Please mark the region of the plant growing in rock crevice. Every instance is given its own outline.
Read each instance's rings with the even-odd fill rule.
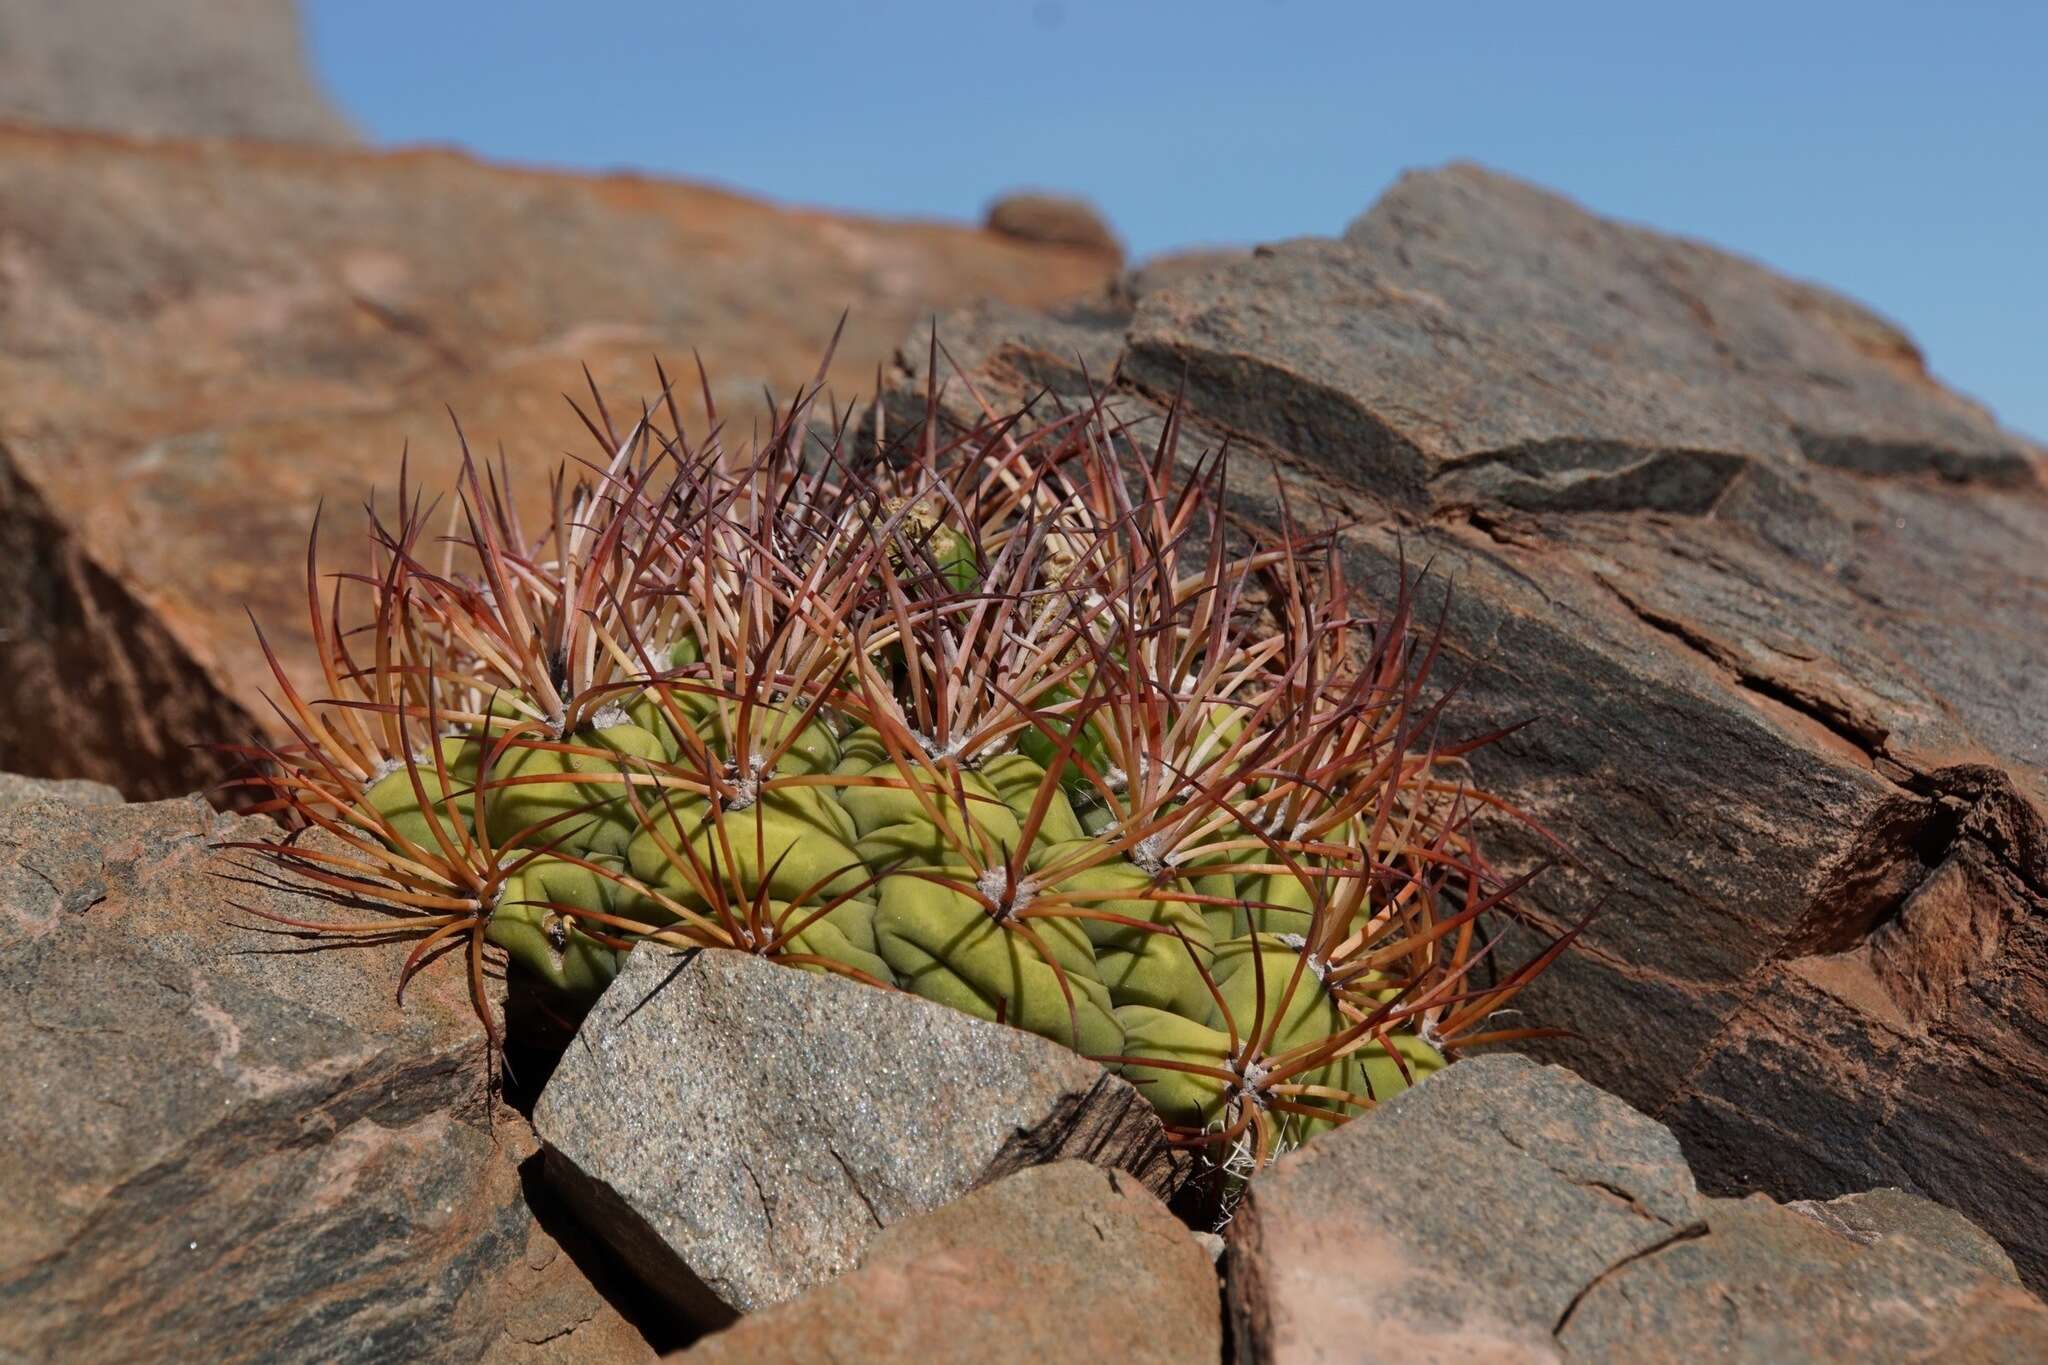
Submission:
[[[933,415],[907,439],[855,441],[849,413],[818,424],[815,384],[749,449],[728,445],[706,387],[707,431],[692,440],[665,375],[658,404],[621,432],[599,398],[585,420],[605,456],[553,481],[542,521],[523,522],[508,479],[468,457],[446,518],[401,479],[395,520],[371,519],[371,570],[323,581],[309,549],[307,605],[320,678],[304,688],[271,656],[288,743],[251,751],[268,805],[292,830],[284,841],[241,845],[375,914],[289,925],[335,935],[414,936],[400,982],[443,953],[463,957],[477,1014],[498,1039],[487,979],[500,967],[571,1014],[601,991],[636,942],[730,948],[923,996],[1049,1037],[1120,1070],[1148,1096],[1178,1141],[1253,1165],[1422,1078],[1462,1050],[1528,1035],[1488,1023],[1561,946],[1503,971],[1482,928],[1515,915],[1513,892],[1479,852],[1473,819],[1490,802],[1460,780],[1438,728],[1447,693],[1424,700],[1437,643],[1418,632],[1408,586],[1377,616],[1357,602],[1331,538],[1226,524],[1221,456],[1183,466],[1175,417],[1142,446],[1100,401],[1035,425],[1022,414],[942,437]]]

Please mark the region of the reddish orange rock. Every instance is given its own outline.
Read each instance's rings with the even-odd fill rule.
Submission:
[[[213,696],[267,725],[258,690],[268,678],[242,610],[252,607],[290,662],[299,662],[305,615],[298,567],[316,505],[350,518],[373,485],[390,494],[400,452],[410,445],[415,478],[441,485],[455,463],[451,408],[480,452],[504,452],[516,478],[533,480],[591,440],[559,394],[582,388],[583,363],[621,410],[654,393],[654,355],[685,372],[698,421],[691,350],[705,355],[722,415],[744,435],[767,388],[786,397],[813,373],[842,309],[851,314],[829,378],[841,400],[868,390],[902,338],[931,315],[984,296],[1032,306],[1101,290],[1116,266],[1098,252],[958,226],[892,222],[785,209],[724,191],[634,176],[586,177],[494,166],[445,150],[381,152],[237,142],[141,142],[105,135],[0,127],[0,462],[16,490],[0,513],[0,538],[64,544],[76,571],[29,559],[27,600],[2,608],[10,655],[79,678],[135,672],[108,611],[162,623],[150,659],[173,661],[170,679],[150,673],[125,705],[148,706],[151,691]],[[137,796],[188,789],[212,770],[167,738],[149,765],[92,724],[49,725],[12,707],[0,724],[0,767],[109,779]],[[76,586],[102,573],[111,599]],[[214,724],[177,741],[222,737]]]

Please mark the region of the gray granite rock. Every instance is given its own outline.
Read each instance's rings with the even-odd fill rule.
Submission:
[[[1227,1298],[1239,1362],[1452,1359],[1541,1360],[1554,1350],[1551,1333],[1585,1287],[1616,1266],[1705,1231],[1700,1200],[1676,1140],[1663,1127],[1564,1071],[1515,1058],[1490,1058],[1460,1064],[1282,1160],[1252,1184],[1230,1227]]]
[[[458,972],[427,971],[397,1007],[393,950],[313,945],[295,934],[269,932],[240,905],[311,918],[332,907],[238,867],[211,843],[276,833],[268,821],[222,818],[197,799],[123,805],[37,799],[0,805],[0,1161],[0,1357],[10,1361],[492,1359],[507,1365],[556,1359],[547,1343],[576,1341],[580,1360],[643,1361],[651,1352],[527,1210],[519,1166],[536,1148],[520,1118],[492,1101],[482,1038]]]
[[[1563,1069],[1505,1056],[1463,1062],[1280,1161],[1253,1184],[1230,1228],[1227,1300],[1237,1361],[1690,1361],[1793,1362],[2041,1359],[2048,1350],[2048,1309],[2022,1289],[1992,1242],[1955,1213],[1893,1190],[1812,1206],[1702,1198],[1670,1131]]]
[[[745,1365],[770,1360],[798,1365],[881,1365],[885,1362],[1154,1361],[1191,1365],[1220,1361],[1222,1340],[1215,1273],[1209,1257],[1189,1232],[1133,1177],[1076,1161],[1063,1161],[1009,1175],[935,1211],[894,1224],[874,1235],[858,1268],[783,1304],[753,1314],[671,1359],[701,1365]]]
[[[1883,1365],[1929,1360],[2024,1364],[2048,1358],[2048,1309],[2010,1279],[1902,1234],[1859,1237],[1756,1196],[1749,1200],[1707,1200],[1707,1235],[1663,1248],[1589,1285],[1554,1334],[1564,1359],[1594,1362],[1684,1362],[1710,1360],[1774,1365],[1851,1360]]]
[[[548,1168],[585,1220],[632,1262],[648,1285],[694,1319],[711,1325],[777,1303],[854,1266],[878,1231],[947,1202],[1008,1171],[1069,1157],[1131,1172],[1155,1191],[1171,1189],[1185,1164],[1167,1149],[1158,1119],[1130,1085],[1054,1043],[920,999],[717,949],[679,955],[643,946],[596,1005],[541,1096],[533,1121],[548,1150]]]

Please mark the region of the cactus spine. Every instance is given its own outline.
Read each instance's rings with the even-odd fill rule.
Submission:
[[[1472,822],[1486,803],[1459,780],[1424,687],[1434,645],[1417,637],[1406,580],[1387,611],[1371,614],[1346,585],[1336,539],[1287,527],[1262,541],[1231,533],[1219,511],[1224,463],[1182,462],[1177,419],[1152,424],[1144,444],[1101,403],[1035,427],[1012,421],[942,435],[934,414],[913,443],[818,438],[810,389],[754,450],[730,450],[716,433],[692,440],[664,375],[660,404],[623,432],[596,406],[605,455],[577,485],[555,480],[543,521],[523,522],[505,477],[484,474],[464,451],[454,536],[430,537],[420,501],[402,481],[395,524],[372,517],[370,572],[340,577],[326,597],[309,552],[309,609],[319,679],[301,688],[272,655],[289,742],[256,753],[270,807],[304,836],[254,848],[304,876],[385,908],[387,918],[312,926],[339,933],[417,932],[406,975],[446,945],[463,949],[478,1015],[495,1029],[488,979],[498,971],[572,1009],[600,992],[636,942],[719,946],[917,994],[1054,1039],[1124,1071],[1185,1143],[1271,1155],[1407,1086],[1464,1048],[1515,1037],[1486,1023],[1555,952],[1478,981],[1487,925],[1515,914],[1511,891],[1478,852]]]

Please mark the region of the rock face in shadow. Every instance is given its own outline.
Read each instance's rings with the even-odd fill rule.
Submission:
[[[1542,1048],[1673,1127],[1707,1190],[1804,1199],[1893,1184],[1953,1205],[1999,1237],[2033,1285],[2048,1283],[2048,1178],[2034,1136],[2048,1117],[2048,691],[2040,687],[2040,623],[2048,618],[2048,503],[2039,451],[1930,378],[1909,339],[1856,304],[1710,248],[1603,220],[1539,189],[1463,166],[1405,178],[1341,239],[1288,242],[1212,270],[1130,282],[1107,302],[1048,313],[990,304],[941,320],[951,353],[983,401],[1086,401],[1090,375],[1145,442],[1179,392],[1190,455],[1230,442],[1232,503],[1247,518],[1337,523],[1353,579],[1385,602],[1403,567],[1424,566],[1422,618],[1447,611],[1445,677],[1464,682],[1452,737],[1536,721],[1472,760],[1474,777],[1568,839],[1580,861],[1540,878],[1527,903],[1560,927],[1601,906],[1581,945],[1517,1004],[1584,1037]],[[922,408],[924,348],[903,348],[895,407]],[[1541,842],[1504,825],[1493,842],[1510,870],[1536,865]],[[947,369],[944,410],[963,422],[980,411],[967,381]]]
[[[1162,1194],[1177,1185],[1187,1160],[1167,1149],[1160,1121],[1132,1086],[1055,1043],[912,996],[713,949],[679,955],[645,946],[635,952],[584,1023],[535,1107],[534,1125],[548,1149],[548,1170],[589,1226],[626,1256],[649,1286],[684,1315],[711,1326],[780,1302],[859,1263],[864,1249],[884,1228],[929,1211],[1008,1171],[1071,1157],[1126,1172]]]
[[[227,760],[193,741],[244,742],[262,737],[261,722],[224,692],[139,595],[86,551],[0,445],[0,560],[18,577],[0,597],[0,640],[6,643],[0,685],[0,769],[23,772],[91,772],[134,793],[156,795],[212,784],[230,772]]]
[[[0,1070],[0,1309],[9,1360],[280,1359],[648,1360],[652,1352],[527,1209],[519,1167],[535,1147],[519,1116],[495,1107],[486,1084],[483,1042],[457,973],[426,972],[396,1007],[391,948],[314,947],[296,935],[265,932],[241,905],[304,918],[321,908],[307,894],[276,889],[211,849],[213,841],[261,836],[268,822],[222,818],[197,799],[111,805],[104,790],[9,780],[0,791],[0,1045],[10,1062]]]
[[[354,130],[319,87],[307,63],[298,6],[293,0],[152,0],[144,5],[115,0],[14,0],[0,12],[0,119],[141,135],[250,137],[312,143],[349,144],[357,140]]]
[[[747,1317],[669,1360],[705,1365],[744,1365],[771,1360],[798,1365],[852,1365],[856,1362],[929,1362],[1157,1360],[1199,1365],[1222,1358],[1217,1283],[1209,1256],[1182,1224],[1132,1177],[1073,1160],[1011,1174],[938,1210],[885,1228],[870,1242],[859,1267],[787,1303]]]
[[[420,484],[447,487],[458,456],[451,409],[483,458],[502,450],[517,482],[541,490],[566,451],[589,455],[596,444],[561,394],[582,391],[586,364],[620,415],[659,393],[651,357],[665,357],[693,431],[706,429],[691,352],[702,351],[729,440],[743,440],[761,410],[764,385],[785,399],[814,375],[842,309],[850,316],[829,377],[842,400],[873,391],[878,370],[913,323],[985,295],[1033,307],[1101,289],[1116,264],[1096,249],[1024,241],[980,229],[785,210],[719,190],[629,176],[585,177],[493,167],[445,150],[385,153],[246,142],[156,142],[0,125],[0,456],[6,463],[0,546],[63,540],[62,555],[30,558],[30,597],[55,604],[3,647],[63,662],[74,693],[95,693],[134,673],[140,697],[114,696],[120,707],[156,707],[173,747],[137,758],[131,738],[151,717],[109,714],[102,724],[45,725],[32,708],[0,714],[0,753],[32,772],[109,780],[133,797],[180,795],[213,777],[202,756],[175,772],[180,745],[231,738],[242,723],[275,724],[259,692],[270,680],[243,609],[252,608],[289,664],[307,665],[302,564],[316,506],[348,524],[347,555],[358,554],[353,518],[373,489],[388,513],[402,451]],[[337,552],[328,570],[368,567]],[[131,600],[157,621],[129,624]]]
[[[2022,1289],[1994,1244],[1951,1212],[1890,1190],[1809,1207],[1702,1198],[1670,1131],[1562,1069],[1502,1056],[1460,1064],[1281,1161],[1253,1185],[1230,1229],[1227,1300],[1236,1358],[1245,1365],[1314,1360],[1664,1361],[2031,1360],[2048,1350],[2048,1309]]]

